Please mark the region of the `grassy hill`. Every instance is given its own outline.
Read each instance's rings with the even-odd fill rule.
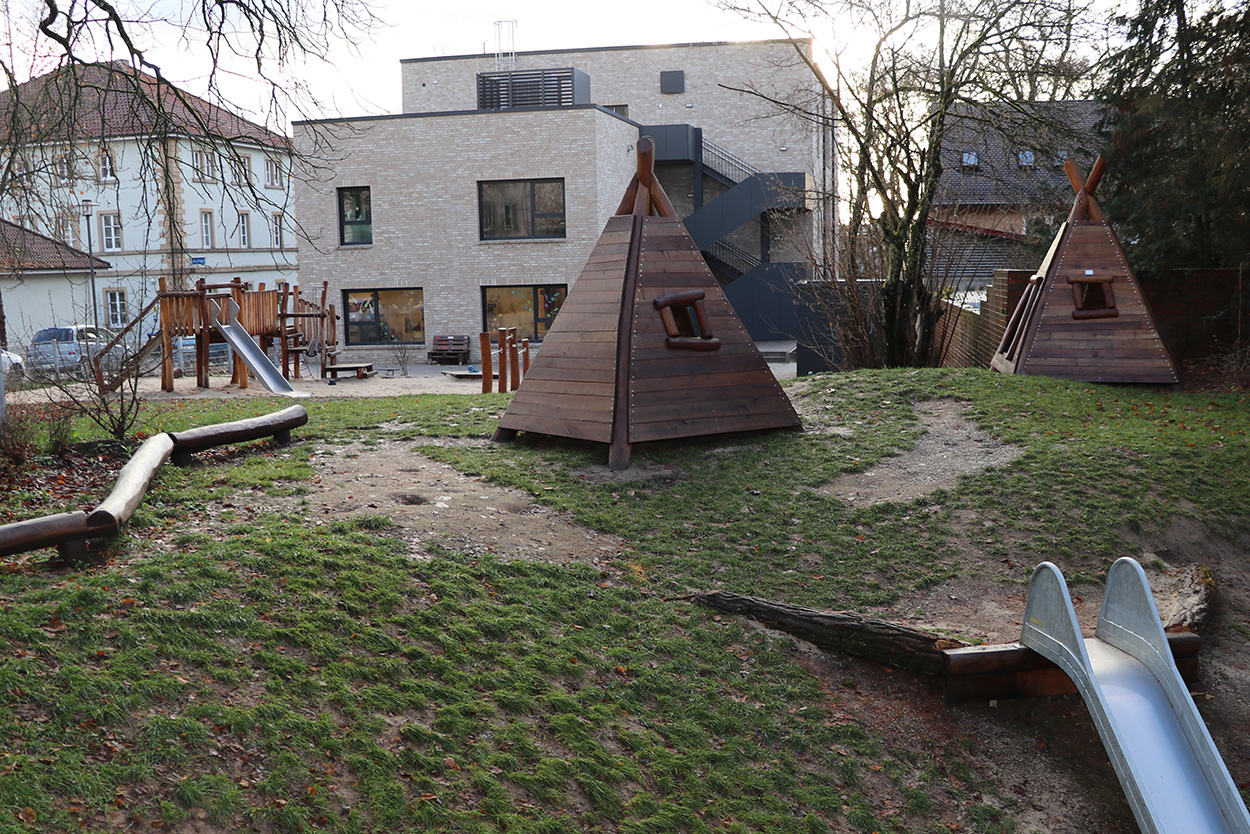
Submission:
[[[1250,784],[1247,543],[1250,539],[1250,406],[1244,394],[1188,394],[959,371],[923,370],[820,375],[790,387],[808,430],[636,446],[637,481],[607,475],[603,448],[528,438],[506,445],[486,444],[506,395],[309,401],[310,420],[288,448],[257,444],[205,454],[191,469],[164,468],[128,531],[90,569],[49,569],[43,559],[8,559],[0,583],[0,831],[109,831],[822,832],[1134,831],[1133,821],[1078,698],[948,707],[935,681],[817,652],[787,637],[689,603],[688,595],[717,588],[818,608],[852,610],[934,627],[974,640],[1011,631],[1032,566],[1045,558],[1061,565],[1078,595],[1094,600],[1115,557],[1137,555],[1160,582],[1195,560],[1211,564],[1223,597],[1204,633],[1202,707],[1238,785]],[[423,539],[376,511],[337,516],[310,512],[325,459],[360,462],[376,451],[442,462],[487,486],[512,488],[581,525],[625,541],[609,561],[512,559]],[[923,430],[915,404],[948,398],[969,404],[964,417],[1022,454],[915,500],[856,506],[819,488],[912,448]],[[27,462],[0,501],[3,521],[70,509],[62,460],[46,455]],[[149,411],[147,432],[235,419],[288,404],[250,400],[182,403]],[[75,467],[112,471],[80,448]]]

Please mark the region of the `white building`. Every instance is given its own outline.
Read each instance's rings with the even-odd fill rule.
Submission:
[[[23,136],[7,137],[4,146],[6,178],[0,198],[0,212],[6,219],[106,259],[113,267],[96,274],[94,297],[41,281],[58,321],[45,321],[47,305],[7,303],[4,307],[10,341],[21,343],[40,326],[78,321],[119,329],[155,297],[159,277],[166,277],[171,288],[188,287],[201,277],[214,284],[239,276],[245,281],[270,285],[297,280],[296,239],[290,188],[291,148],[287,138],[118,62],[62,69],[10,89],[0,99],[0,109],[11,124],[33,126]],[[22,282],[21,274],[6,279]]]
[[[768,99],[783,99],[824,112],[819,86],[795,49],[810,50],[810,42],[763,41],[536,52],[401,61],[404,113],[390,116],[295,123],[298,156],[310,166],[297,177],[295,197],[307,243],[300,255],[304,283],[327,282],[343,316],[341,338],[349,355],[384,361],[387,341],[399,340],[424,345],[428,336],[471,334],[516,325],[521,335],[539,341],[580,271],[636,168],[635,144],[644,133],[657,139],[657,176],[755,338],[782,338],[793,313],[788,282],[802,276],[803,247],[824,221],[810,194],[830,191],[831,135],[816,121],[789,115]]]

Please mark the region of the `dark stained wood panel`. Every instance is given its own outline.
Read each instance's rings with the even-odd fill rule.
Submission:
[[[1079,218],[1062,226],[1038,272],[1042,277],[1034,313],[1023,323],[1018,353],[1011,360],[1001,352],[995,355],[992,367],[1010,372],[1044,374],[1059,377],[1103,382],[1178,383],[1175,365],[1160,335],[1115,232],[1108,223]],[[1110,278],[1116,316],[1101,318],[1076,318],[1076,301],[1069,278]],[[1027,292],[1020,305],[1031,296]]]
[[[610,219],[500,423],[501,429],[532,431],[611,444],[613,465],[628,461],[629,443],[759,429],[802,426],[787,396],[749,337],[684,226],[674,218],[619,215]],[[652,302],[660,296],[692,289],[703,290],[702,308],[709,328],[719,343],[719,350],[700,351],[669,347],[663,320]],[[629,192],[641,207],[650,192],[637,177]],[[657,204],[668,202],[659,190]]]

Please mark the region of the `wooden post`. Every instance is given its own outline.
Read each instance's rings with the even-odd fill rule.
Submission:
[[[238,354],[234,352],[233,361],[231,383],[237,383],[240,389],[248,389],[248,372],[245,362]],[[242,311],[244,301],[243,294],[243,286],[241,278],[237,276],[231,280],[230,295]],[[223,305],[223,314],[227,314],[225,309],[226,305]]]
[[[508,339],[508,350],[510,370],[510,390],[514,391],[518,389],[520,384],[520,371],[517,332],[516,328],[510,328]]]
[[[173,300],[166,296],[168,289],[166,276],[161,275],[158,282],[159,302],[159,312],[162,343],[161,387],[163,391],[171,393],[174,389],[173,344],[171,330],[173,326],[171,309]]]
[[[482,393],[492,393],[494,371],[493,373],[492,351],[490,337],[490,333],[484,332],[479,336],[480,344],[482,371]]]
[[[530,366],[530,342],[528,338],[521,340],[522,374],[527,376]]]
[[[199,314],[199,327],[196,336],[196,360],[197,388],[209,388],[209,349],[212,327],[209,316],[209,309],[205,279],[199,278],[197,283]]]
[[[507,328],[499,328],[497,336],[498,354],[498,392],[503,393],[507,391],[508,367],[506,348],[507,338]]]

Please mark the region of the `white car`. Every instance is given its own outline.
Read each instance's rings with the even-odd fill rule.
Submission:
[[[18,379],[24,377],[25,371],[23,359],[17,354],[4,350],[0,349],[0,364],[6,377]]]

